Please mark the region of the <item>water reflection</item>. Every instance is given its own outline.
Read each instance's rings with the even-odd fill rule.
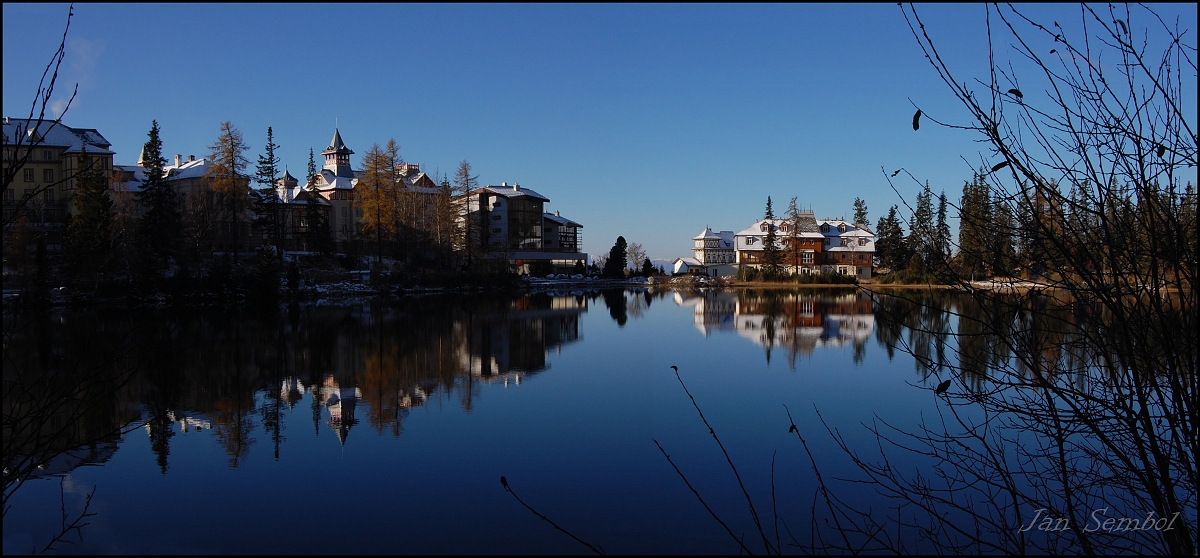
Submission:
[[[853,347],[856,363],[862,360],[867,342],[875,331],[874,301],[868,294],[853,290],[821,291],[746,290],[734,291],[675,292],[674,299],[677,305],[693,308],[694,326],[707,337],[715,332],[734,332],[763,348],[768,362],[774,349],[785,351],[789,365],[794,368],[797,355],[811,355],[816,349]]]
[[[234,468],[242,464],[259,441],[253,433],[261,424],[277,460],[286,441],[281,415],[309,397],[315,436],[330,431],[345,445],[352,431],[364,422],[377,432],[400,436],[408,410],[438,398],[456,402],[468,413],[479,396],[478,383],[498,383],[514,387],[549,368],[547,353],[582,339],[578,318],[589,306],[584,296],[554,297],[536,294],[518,298],[478,300],[418,299],[402,305],[363,304],[344,307],[323,306],[293,307],[271,314],[202,310],[152,312],[138,317],[140,331],[155,331],[151,340],[124,345],[121,362],[136,363],[137,372],[109,391],[73,376],[52,373],[57,362],[69,360],[75,370],[100,369],[114,358],[110,351],[81,351],[88,328],[105,330],[120,312],[95,311],[56,316],[32,327],[16,328],[6,340],[5,413],[33,414],[30,406],[62,399],[68,391],[82,401],[79,408],[41,410],[42,421],[55,432],[5,431],[6,490],[10,471],[28,461],[31,477],[65,473],[84,463],[101,463],[115,451],[122,433],[132,425],[145,431],[161,473],[168,472],[173,437],[192,432],[211,432]],[[60,376],[75,387],[71,391],[44,380]]]

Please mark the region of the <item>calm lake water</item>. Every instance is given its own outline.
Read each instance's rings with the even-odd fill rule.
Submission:
[[[805,451],[788,427],[789,408],[825,474],[846,471],[846,459],[820,423],[817,411],[853,445],[875,443],[862,424],[877,416],[900,426],[915,424],[935,403],[927,388],[943,380],[891,345],[914,334],[887,319],[868,295],[852,290],[812,290],[772,295],[748,291],[719,293],[631,292],[539,294],[514,298],[431,296],[384,303],[366,301],[269,309],[65,310],[32,322],[6,318],[5,374],[49,369],[65,377],[101,379],[89,393],[89,409],[56,448],[91,441],[47,464],[11,496],[3,524],[4,553],[39,551],[60,529],[61,512],[77,515],[94,488],[87,526],[55,549],[75,553],[576,553],[588,550],[523,508],[499,483],[503,474],[520,498],[572,533],[610,553],[737,553],[738,547],[708,514],[655,445],[656,440],[718,515],[748,541],[758,536],[736,479],[672,370],[673,364],[728,451],[759,511],[771,523],[773,457],[777,514],[799,539],[807,530],[817,484]],[[841,496],[871,504],[872,492],[847,490]]]

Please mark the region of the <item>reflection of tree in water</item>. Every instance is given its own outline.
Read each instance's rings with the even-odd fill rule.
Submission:
[[[628,320],[628,309],[626,303],[624,289],[610,289],[601,292],[605,304],[613,320],[622,328]]]

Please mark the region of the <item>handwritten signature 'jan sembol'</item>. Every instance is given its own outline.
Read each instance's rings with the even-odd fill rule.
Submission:
[[[1175,512],[1170,518],[1159,517],[1152,510],[1144,519],[1138,518],[1122,518],[1108,517],[1109,508],[1102,508],[1093,511],[1083,529],[1086,532],[1106,531],[1111,532],[1144,531],[1156,530],[1161,531],[1169,531],[1174,529],[1174,523],[1179,518],[1180,512]],[[1021,527],[1018,531],[1025,532],[1034,529],[1042,531],[1063,531],[1071,529],[1071,519],[1067,517],[1058,517],[1045,513],[1047,508],[1039,508],[1030,523]]]

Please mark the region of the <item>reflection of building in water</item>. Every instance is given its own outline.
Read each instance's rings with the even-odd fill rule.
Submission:
[[[707,336],[714,331],[735,331],[741,336],[765,348],[781,347],[793,354],[811,354],[815,349],[848,346],[859,347],[867,342],[875,329],[872,301],[869,296],[853,293],[835,296],[780,292],[754,293],[744,291],[739,293],[709,292],[698,295],[686,296],[678,292],[674,295],[678,305],[692,307],[696,327]]]
[[[692,306],[694,314],[694,325],[706,336],[717,330],[731,331],[735,329],[734,321],[737,299],[732,293],[707,291],[697,295],[687,296],[677,291],[674,294],[675,302],[681,306]]]
[[[289,408],[302,399],[305,392],[309,393],[314,400],[314,427],[319,420],[319,411],[322,407],[330,414],[326,424],[334,430],[340,442],[344,445],[350,429],[359,422],[354,415],[358,400],[362,398],[362,391],[356,387],[342,385],[333,374],[325,374],[322,382],[305,387],[304,383],[298,378],[289,376],[283,379],[280,386],[280,397],[289,404]]]
[[[472,376],[489,382],[502,381],[507,386],[511,380],[518,386],[522,377],[548,368],[546,357],[549,350],[580,340],[579,315],[587,310],[587,299],[583,297],[554,297],[542,295],[530,295],[514,301],[507,313],[478,318],[474,324],[462,321],[455,324],[461,334],[455,337],[462,340],[458,348],[458,360],[463,370]]]
[[[172,410],[168,410],[165,415],[168,421],[176,426],[182,434],[192,431],[200,431],[213,429],[211,420],[203,414],[176,409]],[[152,415],[147,411],[143,411],[144,429],[153,437],[152,426]]]

